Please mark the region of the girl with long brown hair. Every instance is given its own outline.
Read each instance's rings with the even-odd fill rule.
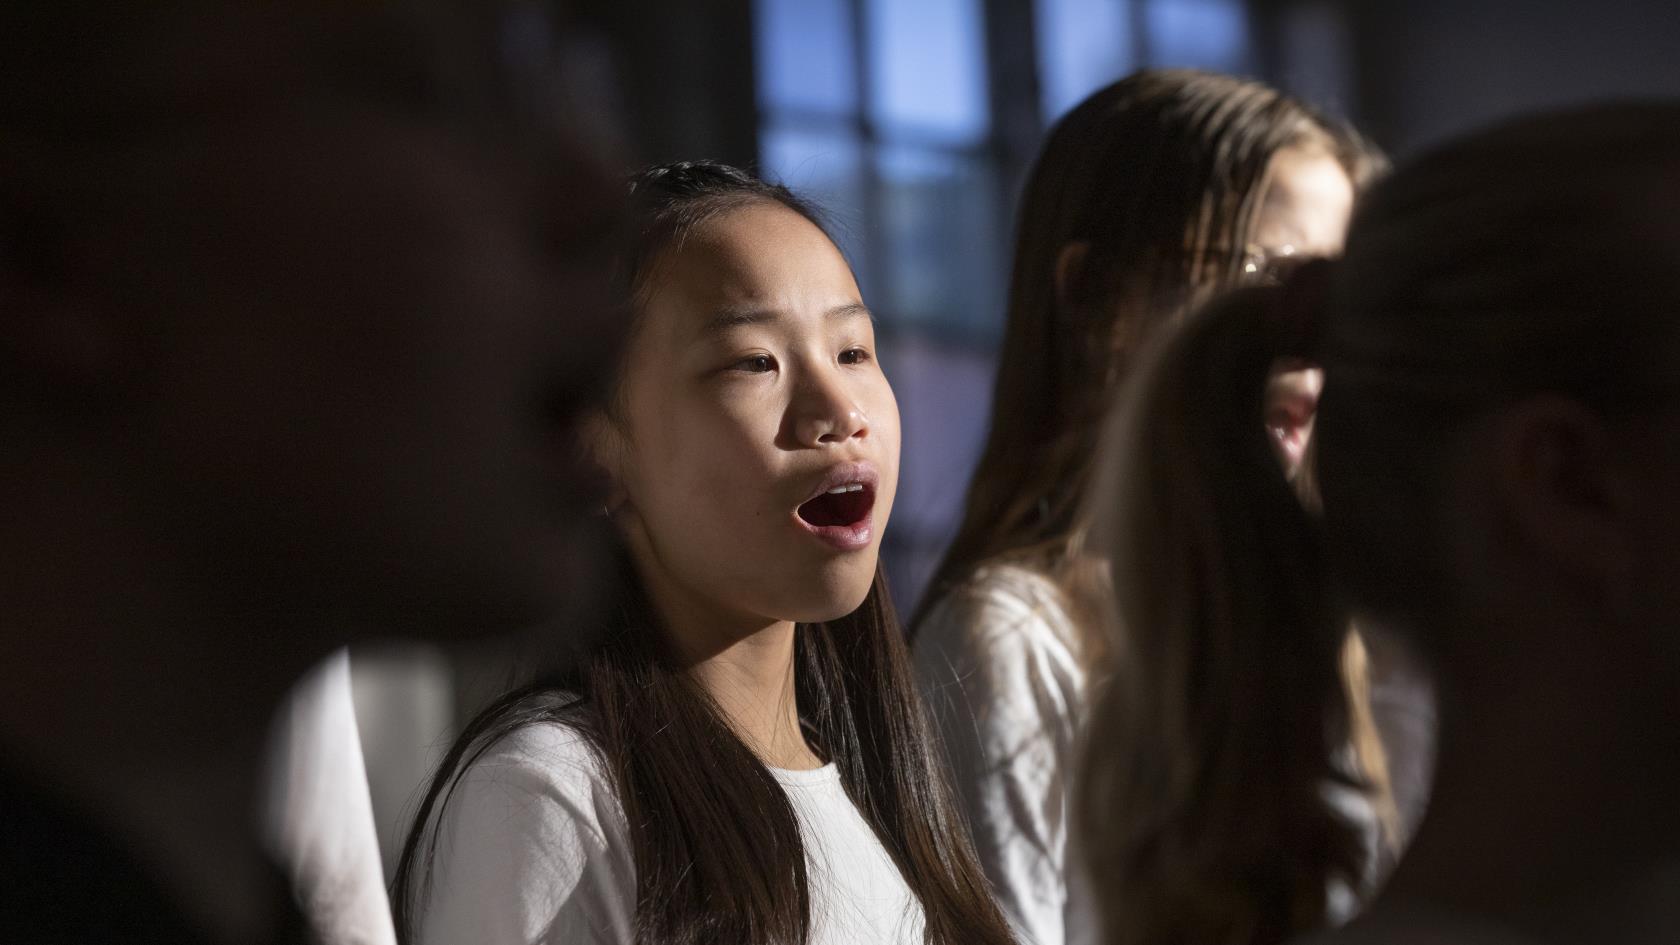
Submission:
[[[934,579],[913,630],[918,677],[952,760],[958,793],[974,828],[977,851],[1003,907],[1023,937],[1043,945],[1092,940],[1096,908],[1083,891],[1067,827],[1075,750],[1088,693],[1110,656],[1103,627],[1108,606],[1105,562],[1086,550],[1088,492],[1102,422],[1114,391],[1147,339],[1214,292],[1264,274],[1280,257],[1336,252],[1356,188],[1373,173],[1379,160],[1354,132],[1290,97],[1256,82],[1193,71],[1143,71],[1096,92],[1064,117],[1052,131],[1025,190],[989,438],[968,492],[965,520]],[[1268,424],[1281,459],[1297,462],[1309,428],[1316,375],[1288,371],[1275,379]]]
[[[622,282],[635,322],[614,397],[591,431],[595,454],[614,486],[609,515],[624,548],[622,589],[603,634],[568,667],[502,697],[464,730],[432,784],[403,854],[393,899],[401,932],[417,943],[656,943],[1004,945],[1012,940],[966,842],[926,732],[905,649],[878,569],[878,544],[893,505],[899,450],[897,403],[876,359],[873,323],[847,265],[810,208],[788,191],[721,164],[687,163],[658,167],[635,178],[631,202],[635,231]]]
[[[1353,622],[1380,624],[1417,647],[1439,692],[1438,750],[1429,809],[1382,893],[1330,943],[1674,942],[1680,935],[1671,870],[1680,857],[1674,688],[1680,683],[1680,488],[1680,184],[1680,104],[1602,107],[1517,121],[1449,144],[1376,185],[1352,222],[1344,258],[1311,264],[1279,287],[1245,288],[1175,328],[1143,369],[1116,423],[1108,532],[1123,643],[1142,665],[1176,667],[1177,700],[1140,700],[1122,680],[1094,705],[1081,823],[1102,889],[1110,943],[1278,943],[1323,923],[1322,875],[1359,870],[1354,826],[1321,805],[1322,786],[1347,774],[1329,761],[1349,736],[1340,683],[1329,669]],[[1268,453],[1258,414],[1268,373],[1280,359],[1309,359],[1325,371],[1314,439],[1318,509],[1304,508]]]

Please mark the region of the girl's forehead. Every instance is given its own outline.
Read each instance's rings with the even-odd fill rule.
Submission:
[[[699,329],[719,314],[746,309],[774,310],[790,317],[821,313],[837,305],[859,302],[856,282],[842,255],[822,230],[795,211],[767,201],[732,210],[705,221],[669,252],[655,277],[649,306],[666,317],[681,314],[690,329]]]
[[[1323,149],[1285,148],[1273,159],[1263,203],[1252,234],[1253,241],[1269,250],[1277,250],[1286,246],[1301,255],[1334,255],[1340,250],[1352,209],[1354,197],[1352,182],[1339,162]]]
[[[757,271],[791,259],[802,260],[808,264],[826,261],[827,257],[839,257],[838,251],[825,233],[805,216],[781,203],[757,201],[716,214],[695,227],[679,248],[679,254],[692,256],[710,265],[738,272]]]

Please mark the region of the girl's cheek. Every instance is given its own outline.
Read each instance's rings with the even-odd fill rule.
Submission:
[[[719,438],[728,441],[734,451],[749,451],[775,448],[786,411],[771,403],[758,402],[733,403],[719,416],[715,435]]]
[[[871,419],[878,429],[880,435],[887,441],[895,458],[900,446],[900,419],[898,403],[890,385],[883,376],[879,382],[879,389],[874,398],[876,406],[870,413]]]

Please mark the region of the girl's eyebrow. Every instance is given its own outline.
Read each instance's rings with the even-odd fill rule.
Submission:
[[[720,335],[736,328],[779,321],[784,317],[778,310],[753,307],[733,307],[717,310],[701,329],[704,336]],[[851,302],[833,308],[825,313],[825,319],[832,320],[860,317],[873,321],[874,317],[870,309],[860,302]]]
[[[780,313],[770,309],[747,307],[731,307],[717,310],[701,329],[704,336],[713,336],[723,334],[735,328],[767,323],[780,320]]]
[[[869,308],[860,302],[853,302],[833,308],[826,313],[826,317],[830,320],[836,320],[851,317],[862,317],[873,322],[875,317]]]

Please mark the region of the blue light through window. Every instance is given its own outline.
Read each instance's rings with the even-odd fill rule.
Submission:
[[[759,102],[767,108],[842,115],[854,114],[857,107],[857,78],[849,0],[757,0],[755,37]]]
[[[983,24],[977,0],[867,0],[866,5],[870,47],[870,105],[872,114],[887,134],[897,131],[923,138],[939,138],[958,144],[979,142],[988,134],[989,122]]]
[[[1136,68],[1130,10],[1126,0],[1041,0],[1037,5],[1037,42],[1040,71],[1041,106],[1046,121],[1053,121],[1091,93]]]
[[[1145,13],[1149,65],[1172,67],[1191,67],[1208,70],[1240,73],[1251,69],[1249,24],[1245,6],[1240,0],[1149,0]]]

